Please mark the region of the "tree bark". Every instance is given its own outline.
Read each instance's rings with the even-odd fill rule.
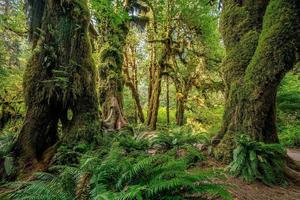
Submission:
[[[216,146],[214,155],[226,162],[230,162],[232,158],[232,151],[235,146],[234,139],[236,136],[242,133],[250,135],[254,140],[270,143],[278,143],[278,138],[276,128],[276,113],[275,106],[277,89],[280,82],[286,73],[293,67],[296,62],[296,55],[299,54],[299,44],[300,36],[299,32],[300,6],[296,0],[270,0],[270,3],[258,1],[241,1],[237,2],[230,0],[224,2],[224,8],[222,16],[221,28],[227,54],[224,63],[224,76],[226,88],[226,103],[222,129],[212,143]]]
[[[19,162],[19,167],[25,167],[40,161],[44,152],[58,141],[57,128],[58,121],[61,120],[64,128],[62,141],[70,145],[77,143],[79,140],[84,141],[92,141],[94,136],[99,130],[98,99],[96,93],[96,79],[95,66],[92,57],[91,47],[89,35],[90,13],[88,7],[87,0],[84,0],[79,3],[67,1],[62,2],[57,0],[47,0],[43,6],[43,20],[39,29],[42,30],[40,35],[35,42],[33,40],[33,54],[29,61],[25,72],[24,79],[25,100],[27,107],[27,111],[24,123],[13,150]],[[68,110],[72,110],[73,116],[71,119],[65,119]],[[37,16],[37,13],[28,13],[32,17]],[[41,12],[41,10],[32,9],[31,12]]]
[[[167,76],[166,79],[166,117],[167,125],[170,125],[170,104],[169,89],[170,85],[169,80],[169,76]]]
[[[183,126],[185,123],[185,105],[188,97],[189,89],[188,85],[185,83],[176,82],[175,87],[176,85],[176,94],[177,92],[176,99],[176,124],[179,126]],[[180,85],[181,84],[183,85]]]
[[[185,101],[182,97],[180,100],[179,98],[176,102],[177,105],[176,110],[176,123],[179,127],[180,126],[184,125],[185,121],[184,119],[185,105]]]
[[[136,108],[136,112],[135,112],[141,122],[144,123],[145,120],[143,112],[143,109],[140,101],[138,89],[137,70],[137,68],[135,58],[135,51],[133,47],[129,47],[130,51],[125,52],[125,63],[123,67],[123,71],[125,80],[125,85],[128,86],[131,91],[132,98],[134,99]],[[129,70],[129,66],[131,66],[131,73],[132,75],[130,77]],[[131,55],[127,55],[130,54],[127,52],[131,52]]]
[[[153,130],[155,130],[156,129],[157,119],[159,107],[160,100],[161,86],[161,70],[159,66],[156,66],[156,70],[154,82],[153,87],[151,94],[150,104],[148,110],[147,122],[147,126]]]
[[[127,125],[127,121],[125,118],[123,110],[123,89],[124,81],[122,73],[123,59],[123,49],[125,46],[125,42],[128,32],[128,25],[129,21],[125,20],[116,27],[114,27],[115,23],[114,19],[110,15],[104,16],[98,21],[102,21],[103,26],[105,27],[104,30],[100,30],[103,41],[104,40],[101,44],[102,47],[100,55],[100,64],[99,68],[100,82],[100,102],[102,109],[103,127],[112,130],[118,130],[122,128]],[[115,5],[115,15],[117,15],[118,9]],[[126,9],[125,7],[122,9]]]

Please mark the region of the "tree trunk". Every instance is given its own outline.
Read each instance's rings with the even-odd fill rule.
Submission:
[[[161,86],[161,70],[159,66],[156,66],[157,69],[156,70],[154,82],[152,91],[151,96],[147,119],[147,126],[153,130],[155,130],[156,129],[157,119],[159,107],[160,100]]]
[[[123,59],[123,49],[125,46],[125,42],[128,32],[128,21],[124,21],[117,26],[119,27],[114,27],[115,23],[114,19],[109,15],[107,15],[98,20],[104,24],[105,30],[100,30],[103,41],[100,45],[102,46],[100,57],[100,64],[99,68],[100,80],[100,102],[102,109],[103,126],[108,129],[113,130],[118,130],[122,128],[127,125],[127,121],[125,118],[123,110],[123,88],[124,82],[122,73]],[[115,6],[116,9],[114,14],[117,15],[117,6]]]
[[[131,46],[130,48],[131,50],[132,58],[132,62],[133,80],[133,84],[136,92],[135,93],[135,98],[134,98],[136,103],[135,120],[136,120],[135,123],[137,123],[138,122],[137,118],[139,117],[141,122],[144,123],[144,118],[141,106],[139,99],[138,90],[138,78],[137,64],[135,58],[136,53],[136,49],[135,48]]]
[[[222,16],[222,32],[227,54],[224,63],[226,88],[227,88],[223,128],[218,136],[214,139],[213,144],[217,146],[214,155],[228,163],[232,158],[232,151],[235,146],[234,139],[237,135],[242,133],[250,135],[254,140],[270,143],[274,143],[278,142],[278,138],[276,130],[276,116],[275,105],[277,88],[285,73],[293,67],[296,62],[296,54],[299,53],[300,30],[299,26],[300,12],[300,4],[295,0],[270,0],[265,14],[266,2],[257,1],[251,3],[247,1],[241,1],[239,3],[229,0],[224,2],[224,8]],[[261,27],[262,21],[262,16],[264,16],[263,24]]]
[[[132,82],[128,81],[125,81],[125,84],[129,87],[131,91],[132,97],[134,99],[137,110],[137,113],[139,118],[142,123],[144,123],[145,119],[144,118],[143,110],[141,104],[138,92]]]
[[[154,86],[155,74],[156,53],[155,44],[151,44],[150,57],[149,75],[148,94],[148,112],[150,109],[152,94]]]
[[[148,108],[146,125],[151,129],[154,130],[156,129],[157,118],[160,100],[159,101],[161,90],[161,66],[157,63],[156,58],[156,48],[155,44],[152,44],[151,53],[150,69],[149,70],[150,76],[149,85]]]
[[[133,47],[129,47],[130,51],[127,51],[123,54],[125,54],[125,63],[123,66],[123,70],[125,82],[125,85],[128,86],[131,91],[132,98],[134,99],[136,108],[136,112],[135,113],[142,123],[144,123],[145,120],[143,112],[143,108],[142,108],[139,96],[138,87],[137,72],[137,68],[135,58],[135,51]],[[131,71],[132,77],[130,77],[129,70],[129,66],[131,66]],[[131,52],[131,55],[128,55],[128,52]]]
[[[176,124],[179,126],[183,126],[185,123],[185,114],[184,116],[185,110],[185,106],[188,96],[189,91],[188,87],[185,86],[187,85],[178,85],[180,84],[179,82],[175,84],[176,86],[176,94],[177,92],[176,99]]]
[[[185,110],[184,105],[185,107],[185,102],[183,101],[185,101],[182,97],[180,100],[179,98],[176,102],[177,106],[176,107],[176,123],[179,127],[180,126],[184,125],[184,114]]]
[[[169,89],[169,85],[170,87],[169,82],[169,78],[167,75],[166,80],[166,117],[167,125],[170,125],[170,104]]]
[[[58,120],[61,119],[64,129],[63,141],[68,144],[76,143],[78,140],[87,141],[93,140],[93,135],[100,130],[99,124],[98,103],[96,92],[96,81],[95,66],[92,57],[91,47],[89,33],[90,14],[86,0],[84,0],[79,3],[67,1],[62,2],[57,0],[48,0],[43,6],[43,20],[41,23],[41,34],[37,41],[33,43],[34,50],[31,58],[28,63],[24,77],[24,81],[25,99],[27,107],[27,111],[24,123],[14,148],[14,153],[19,159],[19,167],[25,167],[40,161],[44,152],[58,141],[57,128]],[[33,12],[41,12],[41,10],[33,9],[35,5],[31,5],[31,9],[29,15],[32,17],[39,15]],[[72,111],[73,117],[67,120],[65,119],[68,110]],[[37,29],[36,25],[30,28]]]

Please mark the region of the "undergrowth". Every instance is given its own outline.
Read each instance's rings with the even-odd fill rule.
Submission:
[[[255,180],[259,180],[268,185],[278,184],[284,184],[285,182],[284,175],[282,170],[286,153],[285,149],[279,144],[267,144],[260,142],[254,141],[245,135],[241,135],[237,142],[237,147],[233,153],[233,159],[232,163],[228,166],[228,170],[232,175],[241,177],[244,180],[248,182],[252,182]]]
[[[80,147],[82,152],[79,163],[72,166],[64,164],[51,166],[47,172],[37,173],[33,181],[23,182],[15,182],[4,185],[8,188],[12,188],[13,192],[8,192],[1,197],[16,200],[23,200],[27,199],[36,200],[69,200],[73,199],[110,200],[118,199],[123,200],[136,200],[192,199],[212,199],[218,197],[224,199],[232,199],[225,188],[221,185],[213,183],[212,180],[216,175],[216,171],[202,171],[192,172],[188,169],[195,163],[206,158],[191,144],[194,142],[179,137],[176,143],[172,142],[164,152],[151,155],[147,151],[153,145],[161,143],[166,140],[160,140],[150,141],[146,139],[138,139],[135,137],[127,135],[120,135],[118,136],[107,136],[105,145],[97,148]],[[183,154],[177,153],[184,150]],[[71,152],[70,156],[74,156]]]

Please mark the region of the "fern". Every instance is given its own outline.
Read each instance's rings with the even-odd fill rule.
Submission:
[[[272,185],[282,181],[284,176],[282,170],[286,153],[283,147],[279,144],[265,144],[260,142],[252,141],[249,137],[245,135],[241,135],[237,142],[238,144],[237,148],[233,151],[233,159],[232,163],[228,167],[230,173],[235,176],[239,176],[247,182],[252,182],[257,179],[268,185]]]
[[[2,135],[0,138],[0,158],[7,155],[10,152],[13,145],[13,144],[15,137],[13,134],[5,134],[7,135]]]
[[[229,193],[220,185],[213,184],[210,180],[215,176],[215,172],[207,172],[199,171],[195,174],[188,171],[191,161],[189,156],[199,156],[195,149],[190,145],[184,147],[193,153],[178,158],[176,155],[176,148],[161,154],[150,156],[143,150],[136,150],[128,151],[128,146],[114,141],[106,154],[102,155],[101,150],[97,150],[86,152],[81,158],[80,164],[77,166],[57,165],[50,168],[48,173],[40,173],[36,174],[36,180],[28,182],[20,183],[16,182],[11,187],[17,190],[9,196],[11,199],[22,200],[28,199],[39,200],[66,200],[80,198],[94,200],[129,200],[184,199],[192,199],[194,194],[201,195],[208,193],[222,197],[225,199],[231,199]],[[133,138],[128,140],[133,142]]]
[[[229,192],[227,195],[221,194],[221,191],[225,193],[226,189],[221,190],[222,186],[216,187],[216,191],[212,189],[216,186],[210,182],[210,178],[214,176],[214,173],[200,172],[196,174],[189,173],[187,170],[189,166],[187,159],[183,158],[178,159],[171,153],[166,153],[162,155],[149,156],[141,155],[138,157],[130,157],[133,155],[128,155],[124,158],[124,153],[121,149],[115,146],[103,161],[100,167],[92,177],[93,188],[91,191],[91,195],[92,199],[144,199],[150,200],[155,199],[167,199],[171,197],[179,199],[187,199],[184,195],[195,193],[204,193],[208,192],[212,194],[219,194],[226,199],[230,199]],[[106,165],[110,163],[115,163],[114,167],[109,169]],[[115,158],[120,156],[123,156],[123,158],[115,162]],[[111,179],[109,175],[113,175],[119,179]],[[116,157],[111,155],[120,155]],[[206,189],[211,187],[211,190]]]
[[[188,144],[193,145],[200,143],[205,143],[207,139],[204,135],[198,134],[194,134],[193,135],[192,130],[185,128],[176,128],[178,129],[173,129],[165,132],[161,132],[151,140],[151,146],[160,145],[167,149],[171,149],[175,147],[178,147],[183,146]]]
[[[67,200],[72,200],[73,198],[72,194],[69,193],[64,190],[64,186],[62,182],[61,182],[59,178],[51,176],[49,176],[48,175],[47,180],[37,180],[26,183],[23,184],[21,189],[20,189],[8,196],[12,199],[17,200]],[[45,178],[46,176],[45,174],[43,178]]]

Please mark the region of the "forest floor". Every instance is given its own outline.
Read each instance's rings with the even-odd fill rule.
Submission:
[[[229,176],[225,182],[226,185],[229,185],[229,190],[233,196],[235,200],[300,200],[300,186],[292,183],[288,183],[288,185],[284,187],[282,186],[273,186],[271,187],[264,184],[260,182],[255,182],[251,184],[248,184],[237,178],[230,177]],[[295,160],[300,163],[300,149],[288,149],[288,155]]]
[[[300,200],[300,186],[297,186],[292,183],[288,183],[288,185],[284,187],[282,186],[273,186],[271,187],[259,182],[255,182],[250,184],[248,184],[237,178],[233,178],[231,177],[227,179],[226,184],[230,185],[229,190],[233,196],[235,200]]]
[[[300,149],[288,149],[287,152],[289,156],[295,160],[295,161],[300,162]]]

